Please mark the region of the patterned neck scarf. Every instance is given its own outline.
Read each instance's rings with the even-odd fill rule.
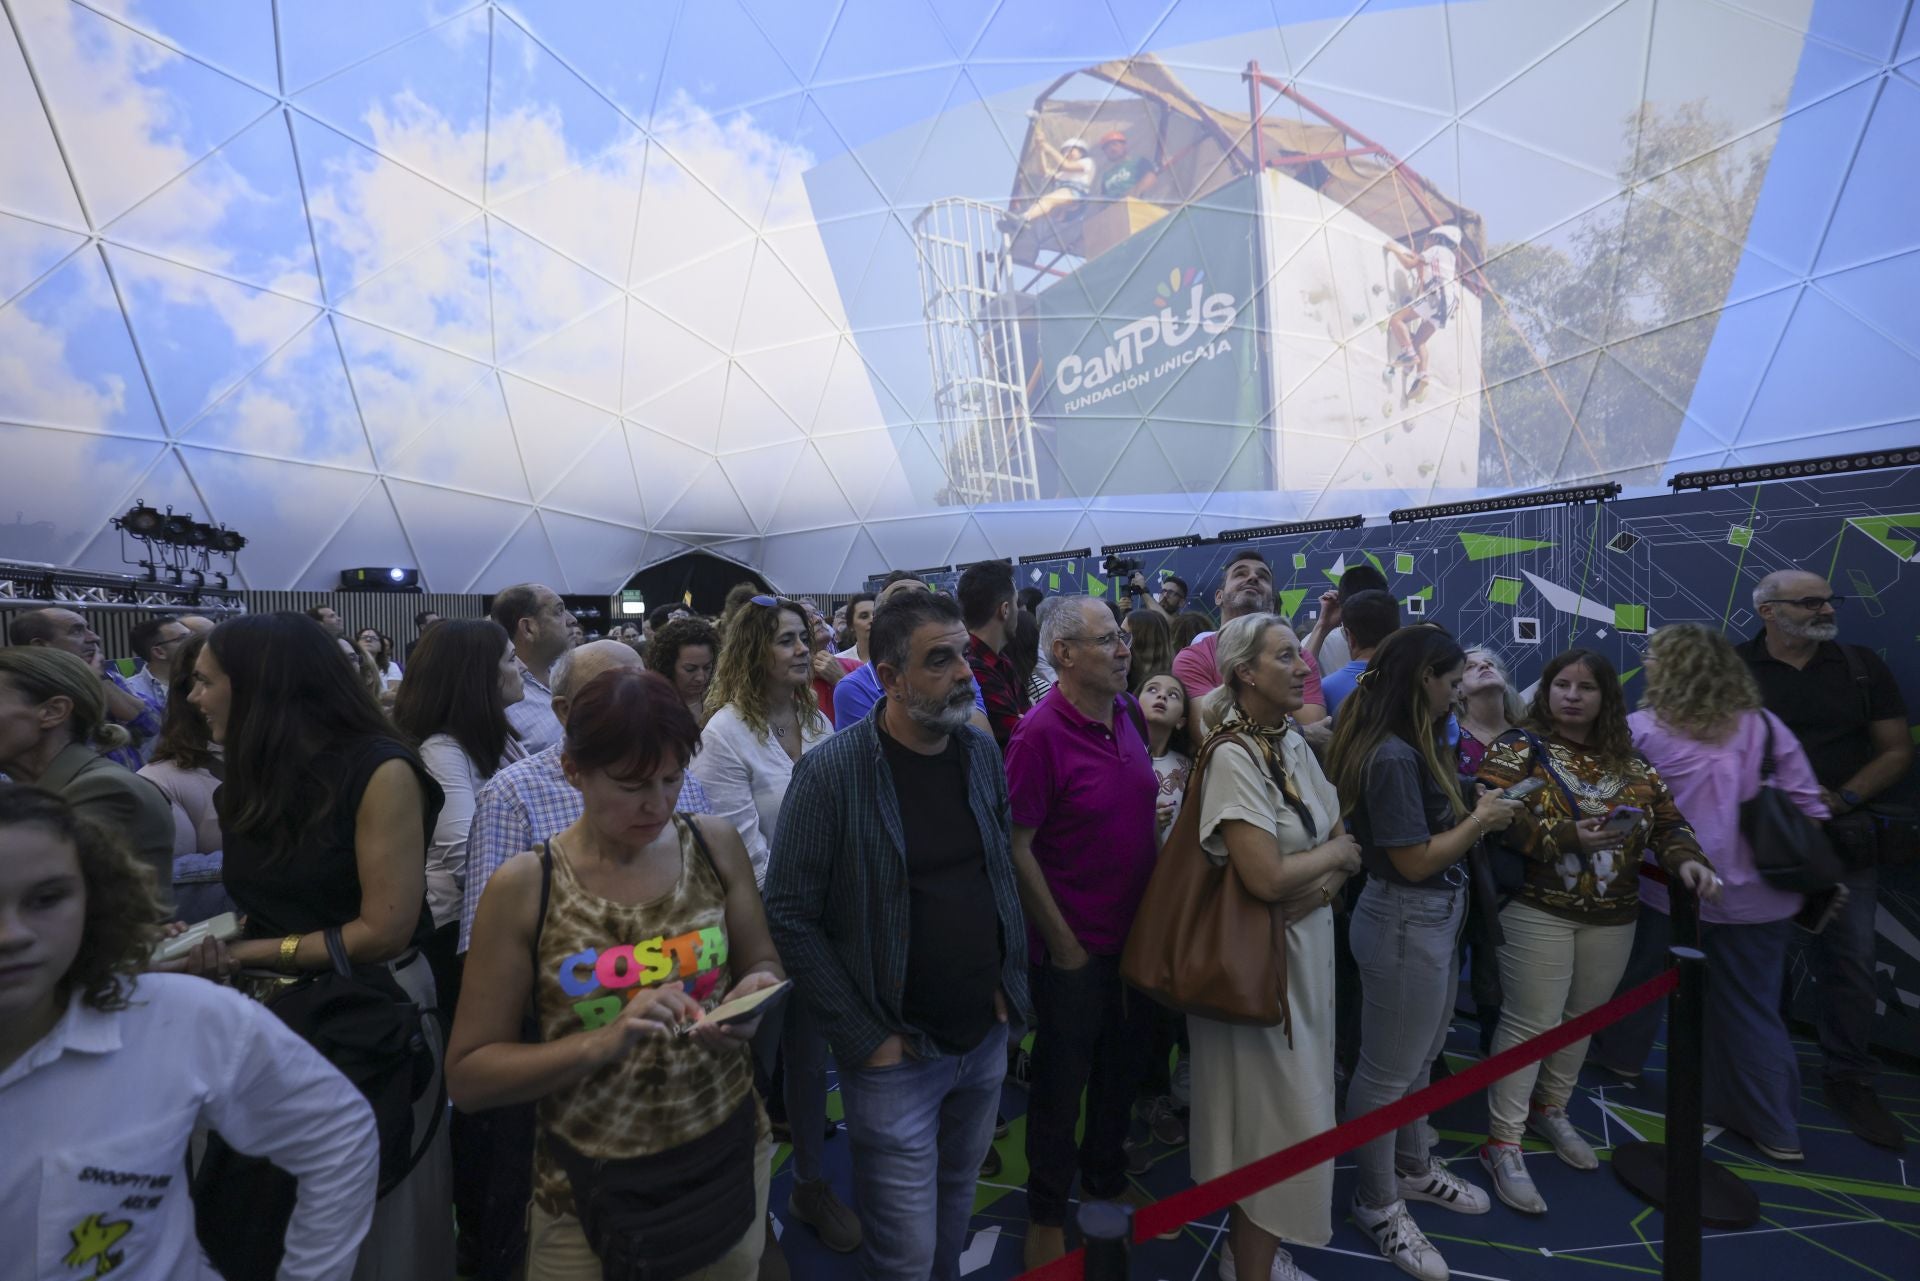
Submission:
[[[1310,838],[1317,839],[1317,825],[1294,778],[1287,768],[1284,745],[1287,735],[1298,730],[1297,724],[1289,715],[1281,726],[1271,726],[1250,720],[1236,704],[1207,739],[1209,745],[1223,736],[1236,736],[1255,749],[1289,807],[1300,820]]]

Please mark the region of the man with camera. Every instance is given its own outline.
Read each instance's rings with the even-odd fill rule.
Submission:
[[[1847,902],[1809,946],[1809,962],[1819,990],[1818,1034],[1824,1057],[1824,1094],[1857,1136],[1884,1149],[1905,1149],[1900,1123],[1881,1104],[1873,1084],[1875,1066],[1869,1048],[1876,1007],[1874,972],[1877,866],[1894,854],[1893,844],[1914,840],[1911,814],[1895,818],[1893,808],[1872,803],[1904,778],[1913,756],[1904,702],[1888,666],[1872,650],[1837,643],[1836,607],[1844,603],[1825,579],[1804,570],[1781,570],[1763,577],[1752,598],[1765,628],[1740,648],[1761,690],[1763,703],[1799,737],[1833,817],[1827,830],[1847,867]]]
[[[1138,560],[1110,556],[1103,564],[1103,570],[1111,576],[1129,575],[1126,588],[1127,595],[1134,601],[1134,608],[1144,607],[1147,602],[1171,619],[1180,613],[1190,594],[1188,585],[1184,579],[1174,574],[1162,574],[1160,594],[1156,597],[1151,595],[1149,585]]]

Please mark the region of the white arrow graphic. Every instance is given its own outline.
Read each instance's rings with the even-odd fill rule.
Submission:
[[[1542,578],[1535,574],[1522,570],[1525,577],[1557,611],[1612,625],[1615,619],[1615,612],[1612,606],[1602,604]]]
[[[985,1267],[991,1262],[1001,1231],[1000,1226],[992,1226],[975,1233],[968,1245],[959,1256],[958,1276],[967,1276]]]

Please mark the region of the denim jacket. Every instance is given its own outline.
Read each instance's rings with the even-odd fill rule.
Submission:
[[[884,698],[870,713],[800,759],[795,766],[770,853],[764,897],[770,928],[786,969],[815,1014],[838,1061],[851,1066],[864,1063],[888,1036],[900,1033],[914,1057],[932,1058],[942,1053],[924,1033],[906,1024],[902,1008],[909,953],[910,894],[902,819],[877,724],[886,706]],[[1002,757],[992,737],[970,726],[957,731],[966,748],[968,802],[980,830],[1004,948],[1001,985],[1013,1022],[1030,1023],[1025,925],[1011,861],[1010,814]]]

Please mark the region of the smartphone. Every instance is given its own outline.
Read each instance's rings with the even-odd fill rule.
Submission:
[[[178,935],[162,940],[151,954],[150,963],[168,962],[182,958],[205,938],[212,937],[224,942],[238,937],[241,931],[240,923],[235,913],[227,912],[197,923]]]
[[[1629,832],[1645,817],[1644,811],[1636,807],[1628,806],[1619,806],[1609,813],[1599,830],[1608,834],[1621,834]]]
[[[793,987],[792,979],[786,979],[777,984],[725,1002],[709,1011],[697,1022],[683,1026],[680,1031],[684,1035],[703,1025],[724,1026],[760,1017],[774,1007]]]
[[[1536,777],[1528,777],[1496,794],[1502,799],[1521,801],[1525,800],[1547,787],[1546,780]]]

